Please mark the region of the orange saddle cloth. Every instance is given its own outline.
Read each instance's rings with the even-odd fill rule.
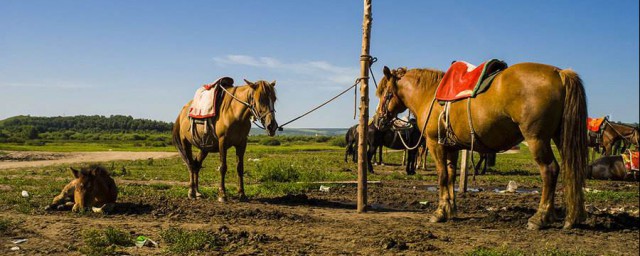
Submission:
[[[587,118],[587,127],[589,131],[596,132],[596,133],[599,132],[601,127],[603,123],[606,118],[602,117],[604,118]]]
[[[445,74],[441,81],[436,93],[436,99],[440,101],[453,101],[466,98],[473,97],[487,89],[497,73],[507,68],[507,64],[504,62],[496,59],[492,59],[477,66],[478,67],[463,61],[457,61],[452,64]],[[487,83],[483,83],[486,79]]]

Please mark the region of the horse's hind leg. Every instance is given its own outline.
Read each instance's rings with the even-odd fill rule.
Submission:
[[[209,152],[201,149],[198,155],[198,157],[194,160],[190,170],[192,183],[193,184],[190,191],[191,196],[193,192],[193,196],[197,199],[202,197],[202,195],[199,191],[199,172],[202,168],[202,164],[208,153]]]
[[[540,171],[543,182],[541,197],[537,212],[528,221],[528,229],[539,229],[546,226],[555,220],[554,196],[560,168],[553,154],[550,143],[550,140],[536,139],[527,139],[529,149],[532,154],[534,159],[539,166]]]
[[[220,181],[218,191],[218,201],[223,203],[226,202],[225,176],[227,171],[227,160],[226,158],[227,154],[227,150],[224,146],[224,138],[220,136],[219,143],[219,149],[221,164],[219,168],[220,176]]]

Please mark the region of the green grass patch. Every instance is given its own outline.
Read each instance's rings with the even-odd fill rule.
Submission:
[[[116,254],[119,247],[134,246],[134,239],[126,232],[110,227],[109,227],[104,230],[91,229],[83,232],[83,236],[84,246],[80,248],[80,252],[90,255],[99,255]]]
[[[167,250],[171,253],[176,254],[190,254],[196,252],[208,252],[212,251],[223,252],[233,252],[250,244],[255,246],[260,243],[265,243],[275,238],[262,234],[252,233],[245,231],[235,231],[229,230],[226,226],[222,226],[217,231],[197,229],[199,230],[186,230],[181,228],[171,227],[165,230],[162,230],[160,234]]]
[[[619,203],[629,203],[638,202],[638,197],[639,195],[637,191],[613,191],[605,190],[603,191],[593,192],[589,192],[585,193],[586,195],[587,202],[604,202],[616,204]]]
[[[548,248],[537,251],[531,251],[517,250],[501,247],[503,248],[488,248],[480,247],[464,254],[470,256],[526,256],[530,255],[539,256],[578,256],[587,255],[584,253],[579,251],[577,252],[573,252],[562,250],[556,248],[550,249]]]
[[[4,219],[0,219],[0,234],[5,235],[9,233],[10,232],[13,225],[13,223],[9,220]]]

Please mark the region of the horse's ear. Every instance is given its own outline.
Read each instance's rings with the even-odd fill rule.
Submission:
[[[384,66],[383,71],[384,76],[388,78],[390,78],[392,76],[391,71],[387,66]]]
[[[79,177],[80,171],[75,169],[72,167],[70,167],[71,170],[75,178],[78,178]]]
[[[273,87],[275,87],[276,83],[276,80],[274,80],[269,84]]]
[[[248,85],[253,89],[256,89],[257,88],[257,84],[256,84],[245,79],[244,78],[244,82]]]

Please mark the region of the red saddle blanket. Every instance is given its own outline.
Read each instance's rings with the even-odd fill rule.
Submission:
[[[204,85],[197,90],[194,96],[193,100],[189,109],[189,117],[197,119],[201,119],[215,117],[217,114],[218,107],[217,109],[218,104],[217,104],[222,97],[221,93],[220,86],[226,87],[229,87],[233,85],[233,79],[226,77],[222,77],[217,80],[213,83]]]
[[[628,153],[621,154],[625,163],[625,167],[629,170],[636,171],[638,171],[640,166],[640,152],[636,151],[630,151],[629,149]]]
[[[507,68],[507,64],[504,62],[496,59],[492,59],[477,66],[478,67],[463,61],[455,61],[446,72],[436,92],[436,99],[440,101],[453,101],[466,98],[473,97],[487,89],[493,79],[498,72]],[[488,83],[483,84],[484,80],[488,80]]]
[[[602,125],[605,120],[604,116],[603,118],[587,118],[587,126],[588,130],[594,132],[598,133],[599,132]]]

